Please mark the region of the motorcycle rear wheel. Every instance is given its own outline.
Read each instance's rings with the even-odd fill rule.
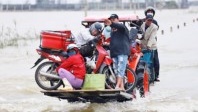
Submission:
[[[62,85],[62,81],[58,79],[55,79],[43,76],[40,74],[40,71],[45,72],[56,75],[58,75],[53,73],[53,72],[56,68],[56,66],[54,62],[42,62],[44,63],[40,64],[36,70],[35,75],[35,80],[39,87],[45,90],[55,90]]]

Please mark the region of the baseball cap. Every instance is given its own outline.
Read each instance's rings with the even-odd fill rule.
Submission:
[[[112,19],[117,18],[118,19],[119,18],[117,14],[111,14],[111,16],[107,19]]]
[[[147,19],[152,20],[153,20],[153,16],[151,15],[147,15],[146,17],[146,21]]]

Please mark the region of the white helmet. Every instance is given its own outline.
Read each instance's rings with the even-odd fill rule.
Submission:
[[[153,17],[154,17],[155,13],[155,9],[152,7],[150,6],[146,8],[145,12],[145,16],[149,15],[148,11],[149,12],[151,12]]]
[[[67,47],[67,51],[72,49],[76,50],[79,49],[77,45],[75,44],[69,44]]]

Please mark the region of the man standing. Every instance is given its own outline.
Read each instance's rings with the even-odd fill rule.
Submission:
[[[156,77],[155,75],[156,78],[155,81],[159,81],[157,82],[161,81],[158,79],[159,75],[160,65],[159,61],[158,52],[159,51],[155,50],[154,62],[154,66],[155,70],[154,68],[155,72]],[[145,16],[150,15],[154,17],[155,15],[155,9],[152,7],[147,7],[145,11]],[[159,28],[158,22],[154,19],[153,18],[152,23],[153,23],[158,26],[158,30]],[[156,35],[156,39],[157,41],[157,37]]]
[[[130,54],[130,48],[129,33],[128,29],[122,24],[119,23],[119,18],[117,14],[112,14],[109,18],[105,20],[105,25],[110,26],[111,28],[111,33],[110,50],[110,54],[114,62],[114,69],[117,76],[116,81],[117,81],[116,86],[115,88],[124,90],[124,83],[123,79],[125,74],[126,67],[128,59],[128,55]]]
[[[141,27],[144,33],[143,39],[141,41],[143,50],[144,49],[148,49],[153,51],[154,53],[154,59],[153,59],[155,71],[155,77],[154,81],[159,81],[158,76],[159,78],[159,63],[155,63],[158,62],[159,62],[157,50],[157,43],[156,36],[158,28],[158,26],[153,23],[153,16],[151,15],[147,15],[146,18],[145,22],[141,25]]]

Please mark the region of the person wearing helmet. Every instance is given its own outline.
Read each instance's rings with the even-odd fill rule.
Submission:
[[[104,24],[111,27],[111,34],[110,49],[110,54],[113,60],[114,65],[114,69],[116,76],[117,74],[116,83],[116,89],[120,89],[125,90],[124,86],[124,82],[123,81],[125,73],[126,67],[128,61],[128,57],[130,53],[130,49],[129,32],[125,25],[119,23],[119,18],[117,14],[112,14],[107,20],[106,18]]]
[[[141,25],[141,29],[143,29],[144,35],[142,39],[141,40],[141,45],[142,49],[148,49],[152,51],[153,53],[153,61],[155,72],[155,79],[152,80],[155,81],[159,81],[158,76],[159,78],[159,62],[157,48],[157,43],[156,36],[158,27],[152,22],[153,20],[153,16],[151,15],[147,15],[146,18],[145,22]]]
[[[64,84],[65,85],[64,88],[59,88],[62,90],[73,90],[73,88],[77,89],[81,88],[86,72],[85,64],[84,59],[79,52],[79,49],[77,45],[75,44],[69,44],[67,47],[67,53],[69,57],[67,59],[66,58],[62,64],[58,67],[57,68],[56,70],[60,77],[61,77]]]
[[[150,7],[147,7],[145,11],[144,10],[145,16],[150,15],[154,17],[155,15],[155,9],[154,8],[149,6]],[[156,25],[158,26],[158,30],[159,28],[158,22],[154,19],[151,21]],[[144,21],[145,21],[145,20],[144,19]]]
[[[154,80],[158,82],[161,80],[158,79],[159,75],[160,63],[159,64],[158,50],[156,50],[158,49],[154,50],[154,63],[155,73],[156,77],[155,75],[156,79]],[[145,11],[145,16],[150,15],[154,17],[155,15],[155,9],[152,7],[147,7]],[[154,18],[152,21],[156,26],[157,24],[157,26],[159,30],[159,26],[158,23]],[[155,38],[157,42],[157,35]]]
[[[88,57],[92,56],[94,48],[95,48],[94,46],[99,42],[101,35],[102,29],[102,25],[98,22],[93,23],[89,28],[89,31],[90,35],[94,37],[93,39],[88,41],[87,43],[80,47],[80,52],[83,57]]]
[[[104,39],[102,35],[103,30],[103,26],[98,22],[96,22],[90,26],[89,30],[91,35],[95,37],[91,42],[90,40],[91,44],[96,44],[96,43],[100,44],[104,44],[102,43],[104,40]]]
[[[75,42],[78,47],[82,47],[80,46],[84,45],[91,40],[94,39],[94,36],[91,35],[89,31],[89,27],[94,23],[91,22],[89,23],[88,24],[85,28],[84,28],[80,30],[80,31],[77,35],[76,37],[75,35]]]
[[[144,14],[145,12],[145,16],[150,15],[152,15],[154,18],[155,13],[155,9],[152,7],[150,6],[146,8]]]
[[[89,31],[92,36],[100,36],[103,29],[102,30],[102,25],[98,22],[93,23],[90,27],[89,30]]]

